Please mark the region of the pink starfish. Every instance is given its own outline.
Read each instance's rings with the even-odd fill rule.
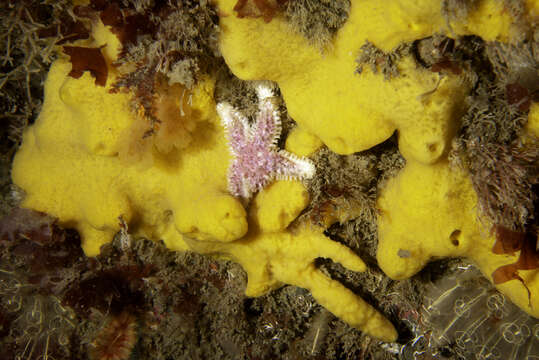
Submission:
[[[281,130],[281,124],[279,115],[271,99],[274,95],[270,87],[263,85],[258,85],[257,90],[259,101],[259,110],[255,123],[249,124],[248,120],[228,103],[221,103],[217,105],[217,110],[221,118],[229,144],[229,148],[233,156],[233,161],[228,170],[228,185],[230,193],[247,201],[257,192],[274,180],[288,179],[293,180],[313,177],[315,170],[314,164],[308,159],[299,157],[277,147],[277,143]]]

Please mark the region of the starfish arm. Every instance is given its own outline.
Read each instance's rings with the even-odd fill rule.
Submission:
[[[252,139],[265,145],[276,146],[281,130],[281,122],[279,113],[270,99],[263,99],[259,104],[259,112],[255,123],[252,129]]]
[[[256,184],[252,184],[248,181],[243,181],[242,184],[241,192],[240,196],[242,199],[249,200],[254,194],[254,193],[258,192],[260,187],[262,186],[256,186]]]
[[[259,191],[266,186],[274,177],[261,175],[255,176],[254,174],[245,172],[238,160],[236,158],[229,168],[228,173],[228,191],[234,196],[239,197],[245,200],[249,200],[253,195],[255,193]]]
[[[250,126],[246,118],[229,104],[227,103],[219,103],[217,106],[217,111],[219,115],[227,137],[229,141],[229,148],[233,154],[237,154],[242,146],[246,141],[249,135]]]
[[[313,177],[316,170],[314,165],[312,161],[308,159],[303,157],[299,157],[289,152],[281,149],[278,153],[282,161],[278,162],[276,172],[276,178],[280,180],[301,179],[308,179]]]
[[[228,191],[234,196],[238,197],[243,195],[243,186],[242,182],[244,181],[239,173],[237,169],[236,160],[228,168],[227,178],[228,186]]]

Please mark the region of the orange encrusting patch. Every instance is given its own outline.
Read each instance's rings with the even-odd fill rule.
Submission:
[[[277,13],[282,10],[284,6],[288,0],[238,0],[233,9],[233,10],[237,12],[237,17],[239,18],[250,17],[254,18],[258,17],[262,17],[265,22],[270,22]]]

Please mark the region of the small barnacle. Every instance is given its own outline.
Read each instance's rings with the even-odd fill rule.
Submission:
[[[271,313],[265,312],[263,314],[264,320],[261,327],[260,332],[264,337],[273,341],[278,341],[282,336],[283,330],[284,332],[283,326],[276,315]]]
[[[448,71],[455,75],[459,75],[462,73],[462,69],[459,66],[457,62],[449,60],[449,59],[444,57],[439,61],[435,63],[431,66],[431,71],[433,72],[437,72]]]
[[[402,258],[410,258],[411,256],[411,254],[409,250],[403,249],[399,249],[397,253],[398,256]]]

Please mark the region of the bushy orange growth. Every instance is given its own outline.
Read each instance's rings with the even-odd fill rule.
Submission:
[[[144,168],[148,167],[152,165],[151,149],[153,144],[152,137],[153,129],[144,115],[145,112],[142,106],[139,106],[137,110],[133,112],[133,121],[131,125],[120,134],[118,141],[118,158],[125,164],[131,164],[135,163]]]
[[[135,162],[143,164],[151,160],[152,151],[155,150],[162,154],[167,154],[174,150],[180,150],[186,148],[192,140],[192,133],[196,127],[196,122],[191,105],[192,93],[183,86],[179,84],[168,85],[166,81],[158,81],[156,88],[156,93],[149,108],[153,112],[149,115],[142,104],[137,109],[134,122],[120,137],[119,144],[119,156],[124,162],[131,163]]]
[[[158,151],[164,154],[168,153],[174,149],[181,149],[186,147],[192,139],[191,134],[194,130],[196,126],[194,119],[192,118],[191,99],[191,93],[183,86],[179,84],[167,85],[169,84],[160,84],[154,103],[154,112],[153,114],[158,121],[155,127],[154,144]]]

